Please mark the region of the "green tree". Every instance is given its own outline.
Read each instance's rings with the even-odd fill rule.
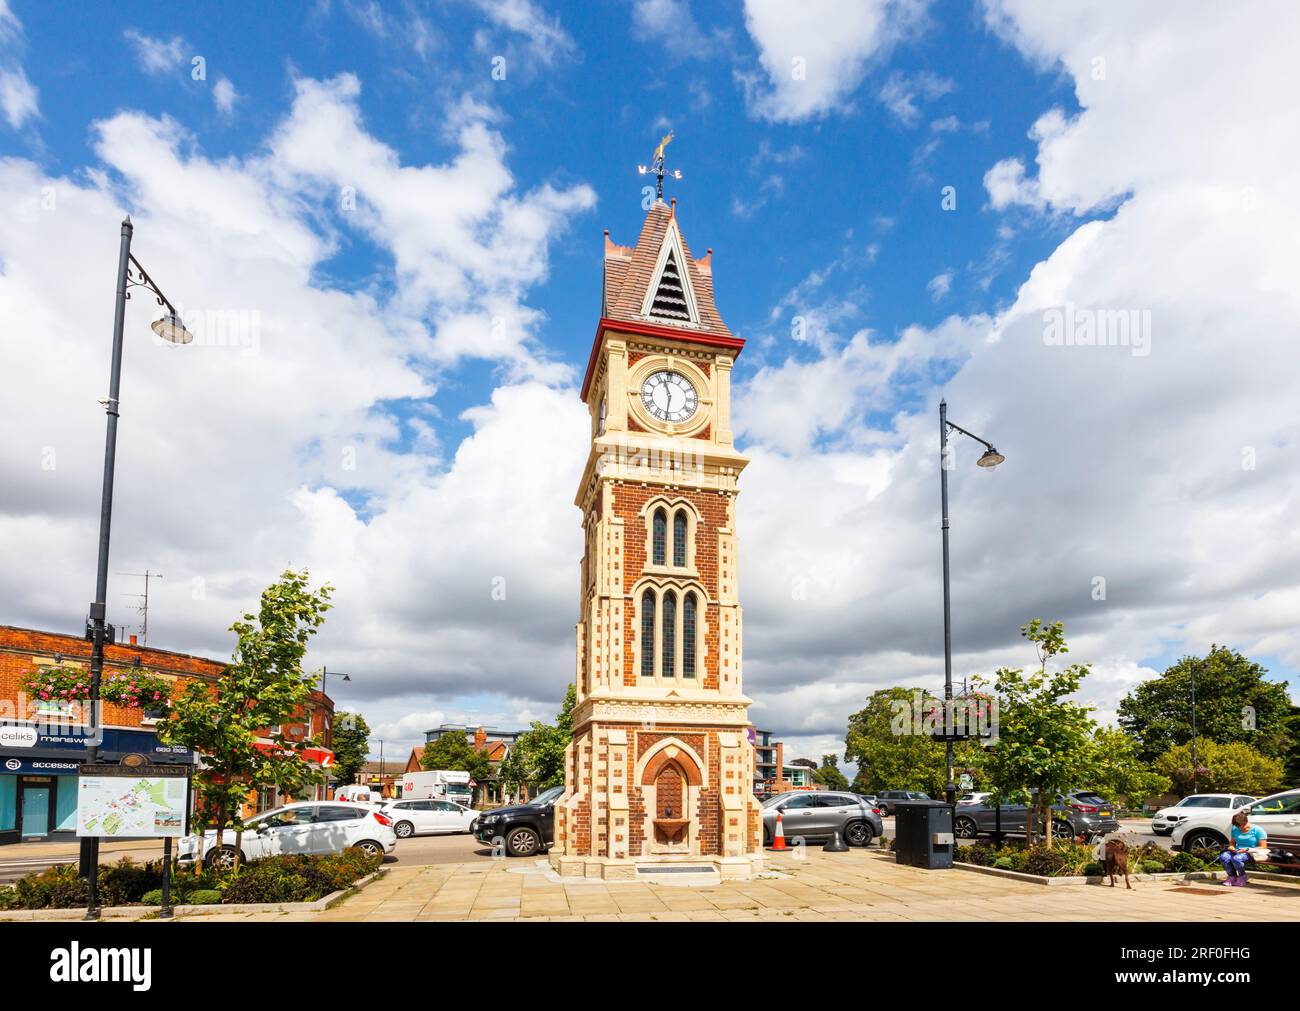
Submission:
[[[576,687],[571,683],[568,687],[554,725],[535,721],[516,741],[496,772],[503,786],[514,788],[528,787],[540,790],[563,784],[565,753],[572,736],[573,710],[576,703]]]
[[[925,717],[943,704],[942,700],[919,689],[903,687],[879,689],[868,698],[864,708],[850,715],[845,738],[845,760],[859,766],[851,789],[863,793],[874,793],[887,789],[921,790],[938,797],[946,784],[946,757],[944,743],[933,741]],[[954,760],[957,771],[967,771],[979,778],[984,760],[983,749],[975,742],[959,742],[955,748]]]
[[[1021,627],[1021,634],[1035,646],[1039,668],[1026,675],[1022,669],[999,668],[991,684],[998,701],[997,741],[990,749],[988,769],[991,790],[1003,802],[1024,802],[1028,793],[1030,841],[1036,840],[1038,824],[1047,823],[1047,844],[1052,842],[1052,823],[1048,814],[1056,796],[1093,779],[1096,752],[1093,743],[1095,725],[1090,708],[1070,701],[1089,672],[1087,664],[1073,664],[1049,673],[1047,665],[1067,650],[1062,621],[1045,624],[1039,618]]]
[[[827,754],[822,756],[822,766],[813,773],[814,781],[830,790],[848,790],[850,786],[849,781],[838,767],[837,758],[834,754]]]
[[[1167,776],[1155,771],[1136,754],[1136,743],[1130,735],[1116,728],[1098,727],[1093,736],[1094,759],[1091,777],[1085,785],[1112,800],[1123,798],[1128,808],[1137,808],[1149,798],[1165,793],[1170,789],[1171,781]]]
[[[1271,757],[1282,758],[1295,745],[1295,732],[1291,722],[1292,705],[1285,683],[1264,680],[1268,670],[1233,650],[1215,645],[1205,657],[1184,657],[1158,677],[1139,684],[1119,703],[1118,724],[1139,742],[1138,756],[1151,762],[1174,746],[1188,743],[1192,737],[1191,681],[1195,670],[1196,714],[1198,737],[1221,743],[1242,742]]]
[[[340,785],[352,785],[365,764],[368,752],[368,739],[372,731],[366,720],[358,712],[342,711],[335,714],[333,726],[334,777]]]
[[[230,627],[237,640],[232,660],[214,686],[193,680],[178,697],[155,731],[163,743],[188,747],[203,756],[203,764],[194,774],[201,805],[195,815],[203,835],[208,827],[234,830],[237,855],[244,831],[240,809],[252,791],[269,785],[295,796],[324,777],[300,754],[305,747],[316,744],[316,739],[298,740],[285,736],[281,727],[303,711],[314,681],[301,667],[308,643],[324,620],[333,588],[327,585],[311,591],[308,572],[287,570],[261,594],[258,614],[246,613]],[[258,738],[269,738],[271,747],[258,747]]]
[[[1242,793],[1260,796],[1272,792],[1284,785],[1284,768],[1281,760],[1262,754],[1247,744],[1236,742],[1222,744],[1206,739],[1198,739],[1195,785],[1192,778],[1191,743],[1175,746],[1155,761],[1155,770],[1172,781],[1174,790],[1183,796],[1195,791],[1217,793]]]
[[[476,750],[463,733],[447,733],[425,747],[421,759],[421,765],[425,770],[460,771],[467,771],[474,780],[481,783],[492,775],[491,763],[486,755]]]

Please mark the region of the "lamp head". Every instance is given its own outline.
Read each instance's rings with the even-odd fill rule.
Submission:
[[[995,448],[990,447],[977,461],[978,466],[988,469],[991,469],[1004,462],[1005,458],[1002,454],[998,453]]]
[[[151,328],[158,336],[172,344],[190,344],[193,340],[193,335],[185,326],[179,316],[173,313],[168,314],[152,323]]]

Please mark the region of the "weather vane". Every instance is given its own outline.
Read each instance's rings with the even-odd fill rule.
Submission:
[[[648,167],[643,164],[637,167],[639,174],[653,173],[657,178],[656,191],[657,200],[663,201],[663,180],[666,175],[677,180],[683,178],[680,170],[667,171],[665,167],[665,148],[674,139],[674,133],[671,129],[668,134],[663,137],[655,150],[651,163]]]

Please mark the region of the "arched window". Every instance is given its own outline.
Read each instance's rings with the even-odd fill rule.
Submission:
[[[695,592],[688,592],[684,598],[683,609],[683,678],[695,678],[696,672],[697,598]]]
[[[655,637],[655,598],[653,592],[648,589],[643,592],[641,604],[641,676],[646,677],[653,677],[655,668],[655,657],[654,653]]]
[[[687,550],[687,536],[688,524],[685,510],[679,510],[675,513],[674,521],[673,566],[682,567],[686,566]]]
[[[656,510],[653,520],[652,564],[663,566],[666,562],[666,554],[667,514],[663,508]]]
[[[670,590],[664,596],[663,604],[661,670],[664,677],[676,677],[676,623],[677,597],[675,592]]]

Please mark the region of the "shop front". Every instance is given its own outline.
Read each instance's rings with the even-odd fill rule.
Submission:
[[[0,727],[0,845],[28,841],[75,838],[78,770],[87,757],[88,739],[82,730],[51,732],[39,724],[9,724]],[[127,755],[142,755],[149,763],[193,765],[193,754],[186,749],[165,745],[150,731],[105,728],[96,761],[102,764],[115,764]]]

